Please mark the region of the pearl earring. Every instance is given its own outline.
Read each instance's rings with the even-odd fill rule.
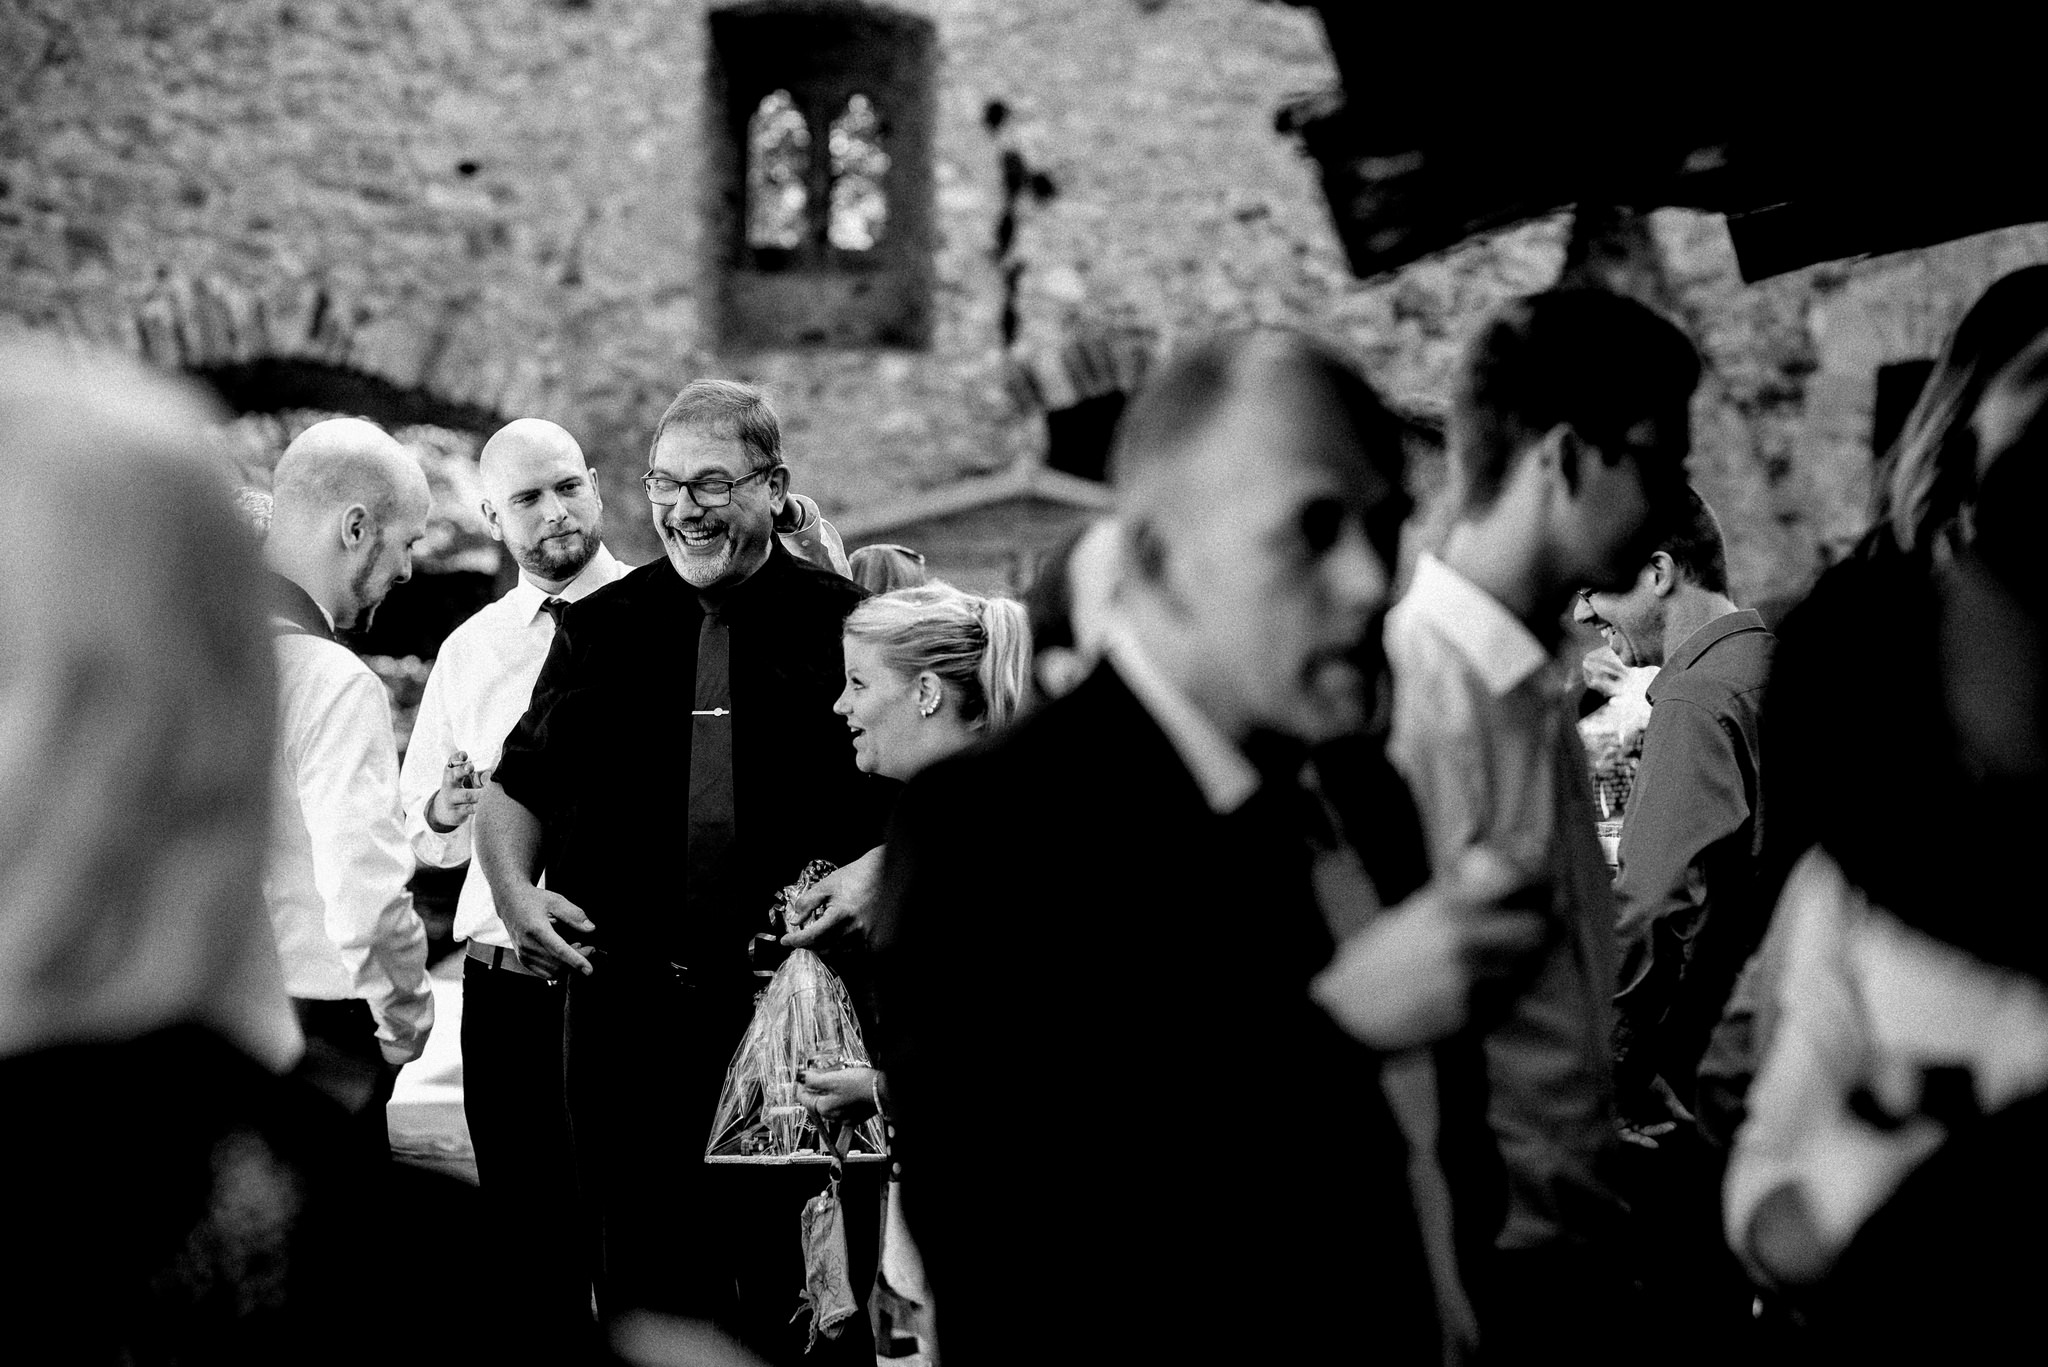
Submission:
[[[936,695],[932,698],[919,706],[920,717],[929,718],[933,716],[939,705],[939,699]]]

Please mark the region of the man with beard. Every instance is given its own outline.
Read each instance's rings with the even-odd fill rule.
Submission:
[[[264,551],[273,575],[279,714],[272,845],[264,886],[290,993],[308,1044],[305,1072],[357,1116],[365,1149],[388,1156],[384,1109],[400,1066],[418,1056],[433,1024],[433,1001],[425,965],[426,935],[407,888],[413,870],[398,799],[398,763],[385,685],[334,633],[363,627],[394,585],[410,577],[412,547],[425,533],[431,495],[419,462],[373,422],[345,417],[316,423],[288,445],[273,474],[273,513]]]
[[[628,572],[600,541],[603,506],[596,478],[572,435],[552,422],[528,418],[508,423],[485,444],[479,460],[484,514],[494,538],[504,543],[519,566],[518,584],[449,634],[427,681],[400,778],[412,851],[428,867],[455,868],[471,861],[470,817],[508,734],[524,712],[565,608]],[[464,1107],[481,1185],[497,1217],[496,1245],[529,1269],[521,1313],[536,1334],[565,1348],[588,1329],[590,1309],[589,1241],[568,1203],[531,1201],[523,1192],[533,1173],[567,1170],[571,1152],[561,1073],[562,991],[519,961],[481,871],[471,863],[456,907],[455,934],[467,942],[461,1029]]]
[[[1493,1004],[1475,1024],[1477,1076],[1439,1077],[1448,1098],[1478,1094],[1480,1115],[1446,1103],[1444,1125],[1488,1135],[1492,1175],[1453,1173],[1463,1286],[1477,1314],[1479,1344],[1488,1361],[1530,1361],[1559,1348],[1560,1325],[1581,1345],[1617,1332],[1630,1305],[1620,1246],[1624,1208],[1612,1185],[1615,1130],[1609,1052],[1615,925],[1607,873],[1598,846],[1585,759],[1554,657],[1576,590],[1625,588],[1685,508],[1690,398],[1699,376],[1699,359],[1682,332],[1638,303],[1595,290],[1562,290],[1512,302],[1483,327],[1464,358],[1450,424],[1451,524],[1436,554],[1423,554],[1386,630],[1395,687],[1391,753],[1416,796],[1435,869],[1454,868],[1474,847],[1489,843],[1540,884],[1549,944],[1509,999]]]
[[[1111,456],[1123,571],[1105,660],[1084,681],[984,746],[926,769],[907,787],[886,847],[876,939],[880,1044],[896,1108],[905,1213],[930,1275],[941,1348],[947,1364],[1031,1363],[1059,1353],[1018,1325],[1019,1298],[1053,1296],[1049,1318],[1086,1334],[1077,1355],[1098,1362],[1440,1362],[1439,1332],[1402,1139],[1380,1088],[1378,1048],[1419,1045],[1458,1026],[1482,950],[1524,926],[1447,883],[1425,889],[1416,816],[1368,730],[1383,672],[1378,637],[1405,512],[1400,428],[1347,362],[1297,333],[1258,331],[1221,338],[1176,359],[1132,402]]]
[[[755,389],[708,379],[685,387],[658,422],[644,482],[666,558],[629,573],[565,613],[523,719],[508,738],[477,817],[476,849],[518,962],[549,977],[567,977],[566,1084],[581,1195],[603,1230],[598,1305],[606,1319],[639,1306],[745,1325],[757,1348],[781,1358],[787,1346],[760,1325],[789,1320],[788,1286],[775,1286],[772,1308],[733,1303],[736,1230],[719,1219],[703,1151],[724,1072],[749,1022],[756,980],[746,954],[753,935],[767,929],[772,897],[817,858],[843,863],[876,844],[878,822],[841,720],[830,710],[842,686],[841,623],[863,592],[849,581],[791,557],[773,531],[789,487],[775,414]],[[549,1192],[547,1172],[521,1174],[528,1191]]]

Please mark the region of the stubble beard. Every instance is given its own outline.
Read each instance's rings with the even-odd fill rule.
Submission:
[[[580,573],[594,557],[600,543],[598,527],[594,525],[579,531],[574,550],[550,550],[545,539],[537,541],[517,553],[515,557],[524,570],[542,580],[552,582],[565,582]]]

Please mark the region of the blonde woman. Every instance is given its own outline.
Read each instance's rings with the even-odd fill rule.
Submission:
[[[1031,644],[1024,606],[1007,598],[979,597],[938,582],[868,598],[849,615],[844,633],[845,686],[833,709],[848,721],[858,766],[866,772],[901,781],[1008,724],[1022,706],[1031,673]],[[873,1312],[880,1347],[892,1327],[900,1337],[928,1338],[930,1297],[921,1265],[902,1220],[897,1171],[892,1163]],[[855,1124],[878,1111],[888,1120],[887,1078],[879,1069],[857,1066],[799,1073],[802,1101],[824,1120]],[[795,915],[818,915],[830,902],[829,889],[824,899],[798,902]],[[879,850],[861,862],[873,864]]]

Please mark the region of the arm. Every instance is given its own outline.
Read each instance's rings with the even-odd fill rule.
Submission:
[[[398,774],[389,704],[383,685],[367,670],[349,673],[297,767],[299,794],[310,838],[315,884],[324,902],[326,932],[340,954],[356,994],[371,1004],[385,1060],[397,1066],[419,1056],[433,1023],[434,1003],[426,971],[426,934],[406,886],[414,867],[396,802]]]
[[[1778,999],[1781,1015],[1771,1047],[1751,1090],[1749,1115],[1731,1153],[1725,1188],[1726,1231],[1731,1247],[1770,1284],[1801,1284],[1823,1276],[1856,1231],[1910,1169],[1939,1143],[1941,1127],[1921,1117],[1888,1132],[1879,1131],[1855,1116],[1849,1099],[1870,1078],[1875,1047],[1852,974],[1848,949],[1855,918],[1852,892],[1834,863],[1816,850],[1796,870],[1780,903],[1780,919],[1790,916]]]
[[[1624,1099],[1643,1094],[1660,1065],[1654,1039],[1684,986],[1696,937],[1707,930],[1711,892],[1707,878],[1716,860],[1747,828],[1752,813],[1736,738],[1711,711],[1683,698],[1668,698],[1656,704],[1644,742],[1644,758],[1623,826],[1620,873],[1616,882],[1618,974],[1616,1005],[1617,1088]],[[1689,1078],[1670,1079],[1685,1087]]]
[[[455,868],[471,859],[471,818],[474,808],[476,789],[460,789],[448,794],[448,761],[461,754],[448,716],[445,684],[449,663],[445,653],[429,675],[401,770],[399,783],[408,840],[419,863],[438,868]]]
[[[556,920],[588,933],[594,924],[568,899],[537,886],[543,830],[540,818],[493,781],[488,787],[476,821],[475,848],[499,914],[514,942],[515,952],[521,963],[538,969],[551,978],[572,972],[592,973],[590,961],[553,928]]]

